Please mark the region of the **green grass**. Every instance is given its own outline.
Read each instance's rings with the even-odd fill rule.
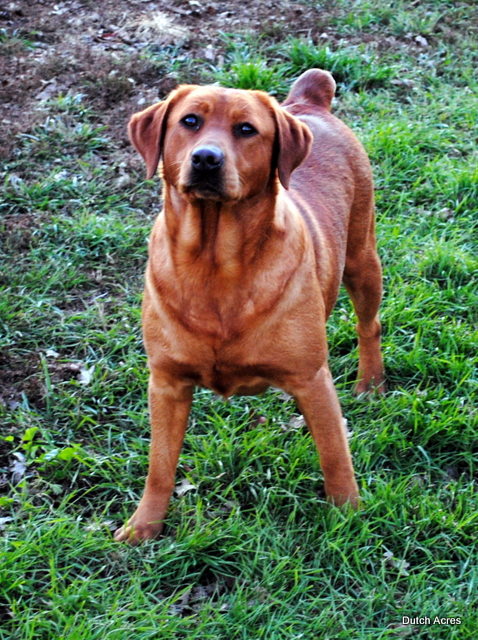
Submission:
[[[351,447],[364,504],[360,512],[341,511],[324,503],[320,467],[310,436],[297,420],[295,404],[272,391],[258,398],[234,398],[226,404],[199,389],[176,477],[189,490],[172,500],[164,538],[133,549],[113,542],[111,533],[130,513],[143,488],[149,437],[146,401],[147,376],[140,335],[141,284],[149,229],[159,202],[156,183],[142,181],[141,170],[117,170],[118,145],[81,94],[60,96],[43,105],[44,120],[19,138],[15,154],[4,164],[0,227],[0,361],[3,367],[0,412],[1,545],[0,586],[1,640],[111,640],[161,638],[271,640],[299,639],[358,640],[401,638],[472,640],[478,636],[476,459],[477,453],[477,225],[478,177],[476,169],[476,47],[467,36],[473,13],[472,3],[387,3],[378,1],[336,2],[329,29],[345,40],[321,46],[296,37],[278,44],[266,37],[224,36],[224,62],[202,70],[203,80],[270,91],[283,98],[291,81],[304,69],[318,64],[335,72],[341,92],[334,110],[356,130],[370,154],[376,179],[379,248],[384,268],[384,351],[389,390],[383,398],[355,399],[351,393],[357,364],[353,313],[343,293],[329,324],[332,369],[351,436]],[[461,618],[461,625],[401,626],[402,615]],[[413,47],[405,36],[411,30],[430,39],[428,48]],[[384,50],[376,44],[392,34],[396,41]]]
[[[280,96],[286,93],[290,85],[290,79],[296,77],[306,70],[315,67],[327,69],[334,75],[339,91],[356,90],[380,86],[387,83],[395,74],[395,66],[391,64],[381,64],[373,50],[363,45],[334,47],[315,45],[310,39],[288,37],[285,43],[279,46],[263,40],[235,37],[231,34],[222,34],[226,49],[225,63],[218,68],[213,68],[213,78],[223,85],[247,89],[261,89]]]

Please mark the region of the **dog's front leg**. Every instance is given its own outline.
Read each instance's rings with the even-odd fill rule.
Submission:
[[[150,376],[148,392],[151,422],[151,441],[149,457],[149,467],[143,495],[135,512],[128,522],[115,533],[115,540],[126,541],[132,544],[136,544],[143,540],[157,537],[162,530],[163,522],[174,486],[176,468],[188,420],[192,399],[192,386],[177,381],[165,380],[161,374],[153,369]]]
[[[337,395],[329,369],[325,364],[313,378],[297,386],[292,392],[311,432],[320,456],[320,462],[324,477],[326,495],[330,501],[339,506],[348,503],[357,506],[359,497],[343,419]]]

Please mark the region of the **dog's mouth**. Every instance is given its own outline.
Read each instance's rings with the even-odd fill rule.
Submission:
[[[220,199],[224,199],[224,195],[222,191],[217,187],[213,185],[197,184],[191,184],[186,187],[185,192],[200,199],[212,199],[216,200]]]
[[[219,200],[227,199],[224,190],[223,182],[220,176],[207,176],[197,175],[196,172],[192,172],[188,180],[184,185],[181,191],[198,199]]]

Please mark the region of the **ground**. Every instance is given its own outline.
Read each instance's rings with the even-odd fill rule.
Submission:
[[[49,0],[25,1],[5,3],[0,13],[0,27],[8,35],[3,42],[0,71],[2,79],[2,102],[5,116],[0,123],[1,154],[8,158],[16,133],[27,130],[42,117],[34,108],[42,101],[56,95],[74,91],[84,93],[88,101],[98,112],[99,121],[106,124],[118,138],[122,147],[126,145],[125,123],[131,112],[164,96],[180,81],[194,82],[203,78],[203,67],[215,68],[223,64],[226,46],[220,35],[226,33],[255,33],[271,42],[279,42],[290,35],[308,37],[325,44],[373,43],[377,49],[414,49],[418,56],[429,44],[426,38],[413,30],[384,36],[382,28],[365,34],[349,32],[346,37],[334,26],[334,19],[346,13],[344,3],[334,1],[326,3],[277,1],[271,9],[270,2],[247,0],[240,2],[207,2],[174,0],[170,2],[148,2],[129,0],[94,2],[71,0],[52,4]],[[433,17],[435,35],[452,43],[460,36],[452,16],[444,14]],[[145,58],[144,52],[159,51],[170,60],[174,57],[176,64],[166,65],[164,59]]]
[[[0,586],[0,639],[141,640],[148,638],[233,638],[362,640],[409,637],[472,640],[478,636],[477,604],[476,387],[477,353],[476,234],[478,183],[476,156],[478,25],[475,2],[357,0],[252,2],[45,1],[8,1],[0,5],[1,158],[0,239]],[[140,332],[141,289],[149,229],[160,206],[160,182],[144,180],[144,166],[126,136],[129,115],[162,98],[179,82],[208,82],[266,90],[281,100],[298,74],[312,66],[331,70],[339,86],[333,110],[355,130],[372,160],[376,187],[378,244],[384,270],[385,292],[382,311],[388,394],[367,400],[351,395],[356,369],[354,318],[347,297],[342,293],[328,327],[331,366],[346,420],[364,508],[353,514],[325,505],[317,454],[293,401],[277,392],[225,403],[198,389],[163,538],[134,550],[114,543],[111,532],[128,517],[142,490],[148,451],[147,374]],[[461,621],[442,625],[404,624],[403,617],[438,616]]]
[[[96,3],[74,0],[53,4],[42,0],[34,2],[9,2],[0,15],[0,26],[18,37],[3,45],[5,50],[1,60],[2,98],[8,116],[1,122],[4,156],[10,150],[14,133],[30,128],[35,119],[34,107],[40,101],[57,94],[72,91],[83,91],[92,105],[100,112],[102,121],[115,131],[122,143],[126,145],[125,122],[132,111],[161,97],[175,86],[182,75],[170,70],[165,74],[157,63],[145,60],[142,54],[147,48],[163,49],[176,58],[203,58],[207,64],[214,65],[224,54],[224,46],[217,37],[220,32],[249,30],[270,33],[275,40],[281,38],[293,21],[295,34],[307,34],[312,20],[319,20],[321,11],[313,6],[282,1],[277,2],[272,11],[268,2],[181,2],[147,2],[127,0]],[[188,82],[201,78],[201,72],[194,68],[187,75]]]

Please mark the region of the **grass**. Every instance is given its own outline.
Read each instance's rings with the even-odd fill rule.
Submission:
[[[322,495],[320,470],[314,447],[291,402],[272,391],[259,398],[235,398],[225,405],[203,389],[196,392],[193,415],[178,468],[178,492],[171,504],[164,538],[135,549],[114,543],[110,532],[128,516],[142,489],[149,437],[145,395],[147,377],[140,335],[139,306],[148,232],[159,203],[156,183],[141,181],[141,170],[120,168],[117,141],[109,135],[84,95],[72,92],[44,103],[44,120],[18,139],[16,150],[2,170],[0,300],[1,422],[0,446],[2,529],[0,575],[1,640],[119,640],[134,638],[370,640],[401,638],[473,640],[478,634],[477,601],[477,355],[476,230],[478,187],[473,129],[478,119],[475,71],[477,49],[468,36],[473,4],[437,2],[414,4],[364,1],[336,3],[329,27],[338,39],[324,46],[296,38],[277,43],[273,39],[224,36],[224,62],[203,67],[203,79],[269,90],[281,98],[295,75],[317,63],[335,72],[341,92],[334,110],[356,130],[370,154],[376,177],[379,247],[384,267],[384,352],[390,391],[381,399],[357,400],[351,393],[356,367],[354,319],[347,297],[342,293],[329,326],[331,365],[351,435],[351,447],[365,505],[356,514],[327,506]],[[460,618],[460,624],[401,625],[402,616]],[[406,35],[411,31],[430,40],[425,48]],[[389,35],[395,39],[387,48],[379,44]]]
[[[236,37],[232,34],[222,34],[226,49],[225,63],[218,68],[213,68],[213,78],[223,85],[247,89],[256,89],[265,90],[272,94],[285,95],[290,85],[290,79],[296,77],[308,69],[316,67],[329,70],[334,75],[339,91],[364,89],[383,85],[395,74],[394,65],[381,64],[371,52],[364,45],[344,46],[334,49],[328,46],[315,45],[310,39],[289,37],[283,45],[272,44],[264,40]]]

